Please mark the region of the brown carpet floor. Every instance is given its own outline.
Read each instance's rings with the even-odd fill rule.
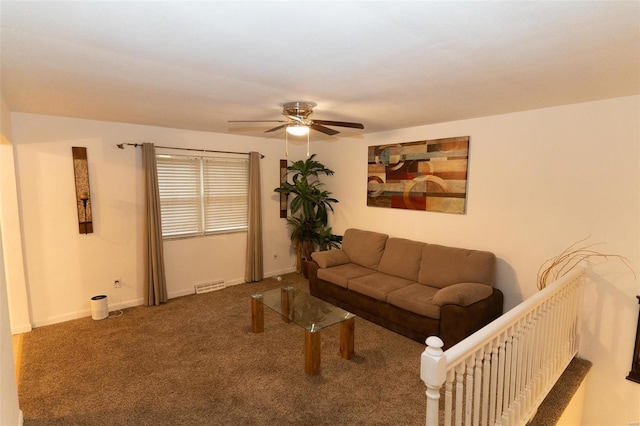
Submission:
[[[347,362],[339,356],[339,326],[322,331],[322,373],[311,378],[304,373],[304,331],[296,325],[284,323],[277,314],[265,308],[265,333],[251,333],[250,295],[287,284],[307,290],[307,281],[297,274],[287,274],[280,283],[274,279],[231,287],[210,293],[176,298],[159,307],[137,307],[124,310],[123,316],[96,321],[89,317],[36,329],[25,335],[19,396],[26,425],[423,425],[425,421],[425,387],[419,376],[422,345],[357,317],[355,332],[355,357]]]

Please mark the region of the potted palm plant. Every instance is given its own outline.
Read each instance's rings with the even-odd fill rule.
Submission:
[[[291,164],[287,169],[287,174],[292,176],[292,182],[283,182],[273,191],[293,196],[290,203],[290,216],[286,218],[291,231],[291,240],[296,251],[297,259],[296,265],[298,273],[303,272],[303,261],[310,258],[311,253],[317,249],[325,250],[334,247],[338,247],[342,237],[333,234],[328,226],[328,211],[334,212],[332,204],[339,201],[332,197],[332,193],[323,189],[323,184],[318,179],[320,175],[332,176],[334,172],[315,160],[315,153],[305,160],[299,160]]]

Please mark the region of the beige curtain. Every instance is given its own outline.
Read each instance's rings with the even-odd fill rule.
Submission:
[[[249,156],[249,176],[248,199],[248,225],[245,276],[245,282],[251,282],[258,281],[263,279],[263,258],[262,235],[261,204],[260,175],[260,154],[257,152],[251,152]]]
[[[144,302],[145,306],[158,305],[168,300],[167,293],[163,253],[163,241],[162,236],[160,202],[157,174],[155,148],[152,143],[144,143],[142,147],[144,175],[145,179],[145,213],[146,225],[144,234],[145,244],[145,251]]]

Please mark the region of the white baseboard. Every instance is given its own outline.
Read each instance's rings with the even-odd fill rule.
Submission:
[[[85,317],[91,315],[89,308],[85,311],[78,311],[61,315],[51,317],[41,320],[37,320],[33,322],[34,328],[55,324]]]
[[[295,267],[291,267],[285,269],[273,271],[268,272],[264,273],[264,279],[274,278],[278,276],[290,273],[296,272]],[[195,290],[184,290],[180,291],[176,291],[169,293],[169,298],[179,297],[191,294],[195,294]],[[243,278],[232,279],[224,282],[227,287],[247,283]]]
[[[31,324],[28,324],[24,325],[20,325],[13,327],[11,327],[11,334],[14,335],[26,333],[30,332],[33,328]]]
[[[92,314],[90,308],[69,313],[52,317],[39,321],[34,321],[33,326],[35,328],[59,323],[91,316]],[[117,303],[108,303],[109,312],[116,310],[137,306],[142,304],[142,299],[136,299]]]
[[[265,273],[265,278],[273,277],[277,277],[277,276],[296,272],[296,268],[295,267],[292,267],[288,268]]]
[[[28,325],[12,328],[12,334],[17,334],[30,331],[34,328],[40,327],[91,316],[91,309],[87,308],[82,310],[52,317],[34,322]],[[112,298],[108,298],[108,307],[110,313],[116,310],[128,308],[143,305],[143,299],[134,299],[122,302],[112,303]],[[264,275],[265,279],[291,273],[296,272],[295,267],[291,267],[279,270],[266,272]],[[190,289],[185,289],[169,292],[168,295],[169,299],[195,294],[193,287],[188,288]],[[225,282],[228,287],[245,283],[244,278],[237,278]]]
[[[290,268],[280,270],[272,271],[264,273],[264,279],[274,278],[278,276],[290,273],[296,272],[295,266]],[[233,280],[226,282],[227,286],[232,286],[246,283],[243,278],[239,279]]]
[[[192,287],[191,289],[187,289],[183,290],[168,292],[168,298],[171,299],[179,297],[186,296],[191,294],[195,294],[195,291]]]
[[[109,311],[111,312],[115,310],[128,308],[138,306],[143,304],[143,299],[135,299],[127,301],[116,303],[109,303]],[[91,313],[88,314],[91,315]]]

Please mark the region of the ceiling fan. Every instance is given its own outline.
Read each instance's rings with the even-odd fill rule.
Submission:
[[[230,120],[229,123],[269,122],[285,123],[265,131],[267,133],[276,131],[285,128],[288,133],[297,136],[302,136],[308,134],[310,128],[328,135],[335,135],[340,132],[325,126],[346,127],[360,129],[364,129],[363,124],[359,123],[336,121],[311,119],[313,108],[318,105],[314,102],[299,101],[289,102],[283,104],[283,114],[288,120]]]

